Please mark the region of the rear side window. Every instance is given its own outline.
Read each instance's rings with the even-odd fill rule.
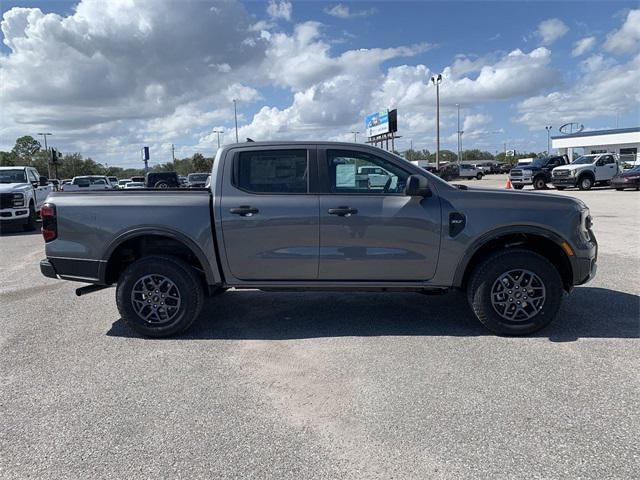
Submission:
[[[75,185],[77,185],[79,187],[87,187],[89,186],[91,182],[90,182],[89,178],[75,178],[72,183]]]
[[[271,193],[276,194],[299,193],[308,193],[308,161],[307,150],[266,150],[264,151],[253,151],[241,152],[235,160],[234,165],[234,186],[242,190],[253,193]]]

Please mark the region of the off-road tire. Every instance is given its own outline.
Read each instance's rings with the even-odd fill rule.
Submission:
[[[152,337],[166,337],[178,334],[189,328],[198,316],[202,308],[204,300],[204,294],[201,280],[194,269],[177,257],[158,255],[144,257],[131,264],[121,275],[116,288],[116,298],[117,306],[121,316],[132,329],[145,336]],[[135,310],[132,299],[132,292],[135,286],[141,278],[152,274],[165,276],[177,287],[181,301],[180,306],[174,318],[164,323],[154,323],[144,320]]]
[[[523,249],[507,249],[491,254],[477,266],[471,275],[467,284],[467,295],[470,306],[478,319],[490,330],[496,334],[510,336],[526,335],[537,331],[548,325],[555,317],[560,306],[563,295],[563,285],[560,275],[554,266],[547,259],[536,253]],[[527,270],[538,276],[545,288],[545,299],[537,314],[528,319],[515,321],[507,320],[499,314],[492,303],[492,288],[500,276],[513,270]]]
[[[23,226],[24,231],[32,231],[36,229],[36,226],[37,216],[33,202],[29,202],[29,216],[26,222]]]

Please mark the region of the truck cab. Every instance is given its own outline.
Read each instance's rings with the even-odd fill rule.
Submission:
[[[563,190],[568,187],[577,187],[581,190],[589,190],[595,185],[609,185],[614,176],[620,173],[621,169],[618,156],[613,153],[604,153],[602,154],[594,154],[581,156],[568,165],[556,167],[552,172],[552,182],[555,188],[559,190]]]
[[[33,230],[38,216],[47,196],[53,191],[53,186],[49,184],[47,178],[40,175],[35,168],[28,166],[12,166],[10,167],[0,167],[0,221],[2,226],[11,223],[22,224],[25,230]]]

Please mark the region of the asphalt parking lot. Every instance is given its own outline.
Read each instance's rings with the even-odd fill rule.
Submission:
[[[134,335],[119,318],[112,288],[78,298],[73,293],[78,284],[48,279],[40,275],[38,263],[43,256],[43,241],[38,233],[5,233],[0,240],[0,478],[7,478],[305,478],[419,478],[637,478],[640,467],[640,340],[640,192],[599,189],[551,193],[580,197],[591,209],[600,246],[598,277],[566,298],[557,321],[538,334],[523,339],[491,336],[472,316],[461,293],[430,297],[417,294],[229,292],[209,300],[197,324],[184,337],[152,341]],[[489,176],[479,181],[456,182],[480,187],[503,188],[506,176]]]

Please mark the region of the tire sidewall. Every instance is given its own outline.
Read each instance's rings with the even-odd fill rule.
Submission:
[[[119,311],[122,317],[132,329],[143,335],[151,337],[164,337],[177,334],[189,327],[198,315],[202,307],[203,296],[202,287],[188,265],[178,259],[171,257],[154,256],[141,258],[129,266],[121,276],[116,289],[116,300]],[[169,323],[156,326],[141,319],[137,314],[131,302],[131,291],[139,279],[150,274],[158,274],[167,277],[175,284],[180,293],[181,299],[181,307],[176,317]]]
[[[564,292],[562,281],[555,267],[545,258],[535,253],[524,250],[515,250],[511,252],[501,252],[490,257],[477,268],[471,280],[468,296],[472,309],[480,321],[493,332],[502,335],[525,335],[542,329],[554,319],[560,306]],[[523,269],[528,270],[536,274],[544,284],[546,296],[542,309],[532,318],[522,322],[512,323],[500,316],[493,306],[491,299],[491,291],[496,280],[504,273],[517,269]]]
[[[533,183],[534,189],[539,190],[545,189],[546,183],[544,180],[544,178],[538,177],[539,178],[535,178]]]
[[[28,231],[32,231],[35,230],[36,226],[36,215],[35,207],[32,201],[29,204],[29,216],[26,223],[24,225],[24,229]]]

